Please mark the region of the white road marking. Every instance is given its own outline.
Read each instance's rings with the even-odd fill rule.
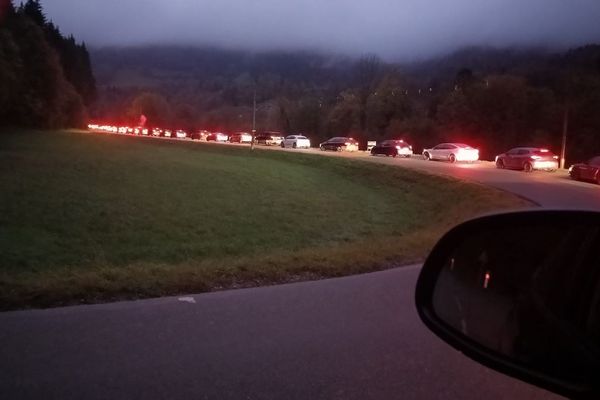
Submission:
[[[195,304],[196,302],[194,298],[192,297],[179,297],[177,301],[184,302]]]

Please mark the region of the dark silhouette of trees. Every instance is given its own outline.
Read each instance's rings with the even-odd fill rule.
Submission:
[[[77,44],[73,37],[64,38],[53,24],[47,21],[39,1],[29,0],[16,9],[10,1],[0,28],[0,107],[0,125],[12,125],[47,128],[83,126],[87,121],[87,112],[84,103],[89,104],[93,101],[96,91],[87,49],[83,44]]]
[[[411,141],[416,151],[441,141],[467,141],[480,147],[485,158],[491,158],[511,147],[527,145],[546,146],[559,153],[562,134],[564,107],[568,91],[569,119],[567,158],[573,162],[600,153],[600,113],[594,110],[600,109],[600,46],[585,46],[562,54],[533,49],[519,50],[511,49],[469,48],[438,59],[407,65],[385,63],[373,55],[357,59],[305,52],[269,52],[259,53],[201,48],[156,47],[95,50],[96,72],[104,87],[93,110],[98,118],[117,121],[124,120],[123,113],[137,96],[150,90],[168,100],[174,110],[172,123],[178,126],[193,126],[197,129],[251,130],[252,125],[252,102],[255,89],[257,94],[257,129],[305,133],[316,142],[331,136],[351,135],[362,141],[389,138],[404,138]],[[187,104],[193,111],[193,115],[176,111],[179,104]],[[122,76],[133,77],[139,86],[120,80]],[[123,75],[114,73],[117,65]]]

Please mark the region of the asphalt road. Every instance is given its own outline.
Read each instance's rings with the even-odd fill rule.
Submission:
[[[111,304],[0,313],[0,397],[8,399],[378,399],[547,399],[555,397],[549,393],[494,372],[468,359],[433,336],[418,319],[413,302],[413,291],[419,267],[413,266],[351,277],[268,287]],[[398,159],[327,153],[331,155],[360,158],[374,162],[406,165],[418,169],[474,180],[528,197],[545,207],[598,208],[600,192],[598,186],[569,181],[564,174],[532,173],[496,170],[488,164],[456,165],[412,159]]]
[[[413,266],[346,278],[151,300],[0,314],[0,392],[5,399],[479,399],[549,399],[550,394],[482,367],[452,349],[432,335],[419,321],[413,306],[413,287],[420,268]]]
[[[411,158],[396,158],[381,156],[372,156],[365,152],[346,153],[342,152],[323,152],[316,149],[302,150],[295,150],[288,149],[284,151],[301,151],[329,156],[351,158],[366,161],[411,168],[423,172],[448,176],[458,179],[473,181],[514,193],[530,200],[545,208],[600,210],[600,187],[596,184],[571,180],[566,170],[560,170],[556,172],[536,171],[529,173],[513,170],[501,170],[496,168],[494,163],[485,161],[474,163],[458,163],[454,164],[438,161],[427,161],[416,155]]]

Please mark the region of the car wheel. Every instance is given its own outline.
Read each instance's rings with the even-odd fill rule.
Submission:
[[[296,149],[297,148],[297,144],[295,143],[293,143],[292,146],[292,148]]]
[[[533,171],[533,167],[531,163],[528,162],[524,164],[523,169],[526,173],[531,173]]]
[[[429,153],[427,152],[426,151],[423,155],[425,160],[431,161],[431,157]]]
[[[281,148],[285,148],[285,146],[283,142],[280,144]]]
[[[395,158],[399,155],[396,153],[392,155],[393,157],[394,158]]]
[[[320,150],[323,151],[325,151],[325,148],[322,146],[320,146]]]
[[[498,159],[496,162],[496,167],[499,169],[504,169],[505,167],[504,163],[502,159]]]
[[[449,160],[451,163],[455,163],[456,162],[456,158],[454,154],[450,154],[449,159]]]

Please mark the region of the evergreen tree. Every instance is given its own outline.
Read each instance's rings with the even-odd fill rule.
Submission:
[[[88,104],[95,98],[95,84],[87,51],[84,44],[78,45],[73,37],[64,38],[57,27],[46,19],[39,0],[29,0],[17,9],[9,1],[0,30],[0,95],[0,125],[15,125],[48,128],[82,126],[86,121],[86,112],[84,101]]]

